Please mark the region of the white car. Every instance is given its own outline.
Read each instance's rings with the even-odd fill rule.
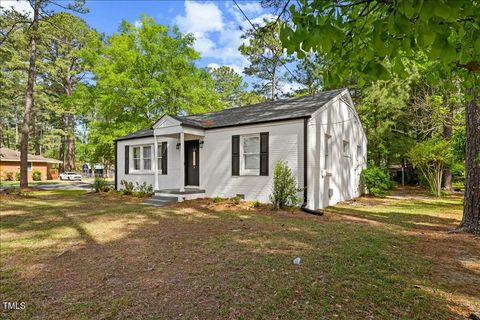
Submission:
[[[60,180],[81,180],[82,178],[82,176],[81,175],[74,172],[65,172],[59,175]]]

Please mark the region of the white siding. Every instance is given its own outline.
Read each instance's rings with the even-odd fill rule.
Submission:
[[[209,130],[205,131],[204,146],[200,153],[200,184],[206,191],[206,196],[216,196],[231,197],[237,194],[244,194],[246,200],[258,200],[262,202],[269,202],[273,179],[273,171],[275,162],[279,160],[287,161],[297,179],[299,187],[303,187],[303,120],[291,120],[293,121],[272,122],[268,124],[260,124]],[[231,171],[232,158],[231,160],[232,135],[252,134],[262,132],[269,132],[269,176],[232,176]]]
[[[200,150],[200,188],[205,189],[205,196],[233,197],[238,194],[243,194],[246,200],[257,200],[268,203],[272,189],[274,164],[279,160],[286,161],[297,179],[299,188],[303,188],[304,120],[300,119],[208,130],[204,131],[203,146]],[[308,136],[307,155],[308,159],[307,184],[308,208],[314,209],[323,208],[341,201],[348,200],[360,195],[361,191],[359,187],[361,170],[366,166],[367,141],[350,97],[346,91],[341,98],[336,98],[320,109],[309,119],[307,128]],[[269,132],[269,175],[232,176],[232,135],[256,134],[261,132]],[[180,188],[184,183],[180,178],[180,150],[175,149],[179,139],[159,136],[157,142],[168,141],[168,175],[159,175],[159,189],[167,189]],[[124,155],[125,145],[129,145],[131,150],[134,145],[154,144],[153,137],[119,141],[117,146],[118,166],[117,170],[118,188],[122,179],[142,183],[155,184],[153,172],[148,174],[131,173],[126,176],[124,166]],[[325,134],[330,136],[331,146],[329,156],[331,164],[327,176],[324,171],[325,165]],[[349,156],[343,155],[343,141],[349,141]],[[186,139],[199,139],[198,135],[185,134]],[[362,155],[357,156],[357,146],[361,146]],[[299,192],[299,196],[303,197],[303,192]],[[329,189],[333,191],[329,197]]]
[[[360,173],[366,164],[367,141],[360,122],[355,111],[350,108],[346,102],[352,105],[349,97],[346,93],[341,99],[335,99],[317,112],[309,122],[308,173],[309,177],[308,208],[324,208],[340,201],[349,200],[360,195],[361,191],[359,187],[360,181]],[[325,135],[330,135],[330,168],[327,175],[325,171]],[[343,149],[343,141],[348,141],[349,147],[349,156],[344,156]],[[361,163],[357,162],[357,144],[362,147]],[[329,188],[333,193],[329,197]]]
[[[128,181],[141,183],[145,182],[154,186],[155,182],[153,171],[150,173],[136,173],[130,172],[129,174],[125,174],[125,165],[124,161],[125,157],[125,146],[128,145],[131,153],[132,149],[135,145],[143,145],[150,144],[153,151],[154,141],[153,137],[127,140],[117,142],[118,169],[117,177],[118,189],[122,189],[120,183],[123,179]],[[180,151],[176,149],[176,144],[178,140],[173,138],[157,137],[158,142],[160,146],[162,141],[167,141],[168,154],[167,175],[159,174],[159,189],[163,189],[180,188],[180,180],[179,182],[180,168],[179,164],[180,160]],[[130,161],[130,170],[132,167],[132,161]]]

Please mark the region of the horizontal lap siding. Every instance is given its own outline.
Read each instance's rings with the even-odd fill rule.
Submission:
[[[359,196],[358,188],[361,169],[366,165],[365,161],[363,165],[358,166],[356,159],[357,145],[362,145],[363,156],[366,160],[367,142],[362,129],[361,124],[355,117],[353,111],[341,100],[336,100],[329,104],[325,110],[321,112],[314,118],[312,118],[309,130],[309,139],[316,140],[316,144],[309,144],[309,185],[312,186],[309,193],[309,208],[323,208]],[[330,152],[331,176],[322,177],[322,171],[325,167],[324,160],[325,162],[324,152],[325,134],[331,135],[331,147]],[[344,157],[343,152],[343,140],[349,141],[349,157]],[[328,197],[328,189],[333,189],[333,194],[331,198]]]
[[[206,191],[207,196],[214,196],[231,197],[237,194],[244,194],[246,200],[257,200],[268,203],[272,188],[274,164],[279,160],[287,161],[294,175],[297,179],[299,186],[303,186],[303,120],[292,120],[294,121],[274,122],[269,124],[244,126],[210,130],[206,131],[204,146],[200,153],[200,184]],[[238,135],[251,134],[269,131],[269,176],[232,176],[232,135]]]
[[[130,152],[135,145],[144,145],[151,144],[153,151],[154,141],[153,137],[149,137],[147,138],[135,139],[122,141],[118,141],[117,152],[117,159],[119,168],[117,170],[118,187],[121,189],[121,180],[126,180],[134,183],[136,182],[141,183],[145,182],[152,185],[154,188],[155,180],[153,172],[145,174],[135,173],[125,174],[125,146],[129,145]],[[178,140],[173,138],[165,138],[157,137],[159,147],[162,141],[168,141],[168,174],[166,175],[159,174],[159,189],[163,189],[180,188],[180,183],[179,179],[180,171],[180,151],[176,149],[176,144]],[[129,162],[130,170],[133,166],[132,160]]]

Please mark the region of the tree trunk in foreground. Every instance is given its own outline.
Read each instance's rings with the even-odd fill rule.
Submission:
[[[36,38],[38,30],[39,6],[36,1],[34,4],[34,12],[30,42],[30,47],[29,64],[26,97],[25,108],[22,129],[22,135],[20,151],[20,188],[28,188],[28,144],[29,134],[30,118],[33,105],[34,85],[36,73],[36,56],[37,52],[36,43]]]
[[[459,228],[468,231],[480,234],[480,147],[480,111],[478,107],[477,94],[474,88],[469,88],[467,91],[467,99],[472,99],[466,103],[466,169],[465,192],[463,218]]]
[[[448,113],[447,113],[445,121],[443,123],[443,138],[446,140],[450,140],[452,137],[453,128],[452,130],[453,113],[453,108],[450,104]],[[445,168],[443,172],[442,184],[443,188],[447,191],[452,191],[452,184],[451,186],[452,178],[452,174],[449,168]]]

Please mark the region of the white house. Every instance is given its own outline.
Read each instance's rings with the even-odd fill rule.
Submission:
[[[295,175],[307,208],[318,209],[359,196],[362,191],[360,187],[360,174],[366,163],[367,140],[350,95],[347,89],[338,89],[317,94],[188,116],[164,116],[151,127],[116,139],[116,188],[121,189],[120,180],[151,184],[158,195],[167,194],[176,196],[181,200],[198,197],[228,197],[239,196],[247,200],[256,200],[268,203],[272,188],[274,164],[279,160],[286,161]]]

